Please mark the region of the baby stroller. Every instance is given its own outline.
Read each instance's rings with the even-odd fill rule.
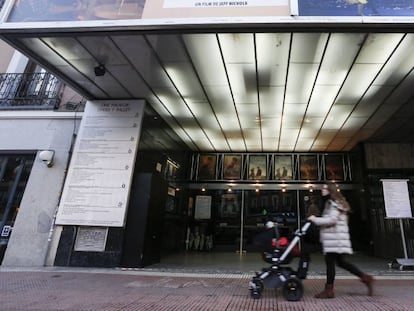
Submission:
[[[290,243],[286,237],[280,237],[277,224],[273,222],[269,222],[265,225],[270,229],[265,233],[269,236],[268,232],[272,233],[271,241],[265,238],[261,241],[267,241],[271,246],[270,250],[266,245],[266,251],[262,253],[264,261],[268,262],[272,266],[263,269],[255,275],[249,283],[249,289],[252,298],[256,299],[260,298],[265,287],[270,288],[282,288],[282,293],[285,299],[289,301],[298,301],[302,298],[304,290],[301,280],[306,278],[308,268],[310,259],[308,253],[302,253],[299,249],[298,244],[302,237],[307,231],[311,224],[310,222],[306,222],[301,229],[297,229],[294,235],[294,237]],[[299,257],[299,263],[297,272],[290,267],[287,266],[294,257]]]

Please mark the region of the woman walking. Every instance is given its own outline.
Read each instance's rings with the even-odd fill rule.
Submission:
[[[342,268],[359,277],[363,283],[368,287],[368,295],[372,296],[373,292],[373,277],[364,273],[354,265],[345,260],[345,255],[353,253],[349,232],[348,221],[348,214],[350,210],[350,206],[337,187],[333,184],[323,185],[322,192],[322,196],[326,199],[323,211],[321,217],[311,215],[307,219],[319,227],[320,227],[320,238],[325,259],[327,277],[326,282],[325,289],[321,292],[315,295],[315,298],[334,298],[335,264]]]

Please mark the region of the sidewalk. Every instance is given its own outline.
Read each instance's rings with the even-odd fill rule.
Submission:
[[[227,311],[254,310],[332,310],[357,311],[361,310],[402,311],[414,310],[414,278],[411,274],[407,277],[400,276],[394,277],[377,276],[374,297],[366,296],[366,287],[353,276],[340,276],[336,283],[336,292],[337,298],[324,300],[312,298],[324,286],[324,278],[314,277],[304,280],[305,295],[299,302],[287,302],[280,292],[273,289],[265,289],[261,299],[255,300],[251,298],[248,289],[248,284],[252,275],[245,273],[240,274],[218,273],[203,274],[179,272],[148,271],[140,270],[69,268],[48,267],[36,269],[9,269],[0,267],[0,310],[39,310],[113,311],[117,310],[126,311],[136,310],[177,311],[223,310]]]

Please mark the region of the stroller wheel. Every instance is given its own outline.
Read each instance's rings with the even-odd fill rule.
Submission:
[[[261,280],[253,279],[250,284],[250,292],[251,296],[253,299],[257,299],[261,298],[262,293],[264,288]]]
[[[289,277],[291,278],[287,279],[283,286],[282,291],[283,295],[287,301],[299,301],[302,297],[304,292],[302,282],[298,279],[295,277]]]
[[[251,290],[251,297],[254,299],[260,299],[262,294],[261,293],[261,292],[255,290]]]

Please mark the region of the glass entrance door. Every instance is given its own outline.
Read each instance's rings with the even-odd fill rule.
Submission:
[[[234,190],[230,192],[226,190],[218,191],[214,227],[214,249],[218,251],[240,251],[240,244],[242,240],[241,222],[243,213],[243,192],[240,190],[236,191]]]
[[[298,221],[297,192],[296,190],[289,191],[275,190],[263,190],[259,191],[251,190],[246,190],[244,193],[244,199],[243,238],[243,248],[247,251],[257,250],[257,247],[254,242],[255,236],[265,229],[265,223],[269,220],[277,222],[279,229],[281,235],[290,237],[297,228]]]
[[[277,222],[279,226],[280,233],[285,236],[290,237],[301,224],[300,222],[304,219],[304,214],[307,207],[303,204],[304,198],[299,190],[289,190],[285,191],[279,190],[235,190],[229,191],[224,189],[220,190],[209,190],[202,195],[211,197],[211,218],[201,220],[194,217],[188,228],[187,240],[189,244],[187,245],[186,249],[191,250],[207,250],[201,245],[207,245],[203,241],[212,236],[212,251],[241,252],[258,251],[257,247],[254,242],[256,235],[265,230],[265,223],[269,220]]]

